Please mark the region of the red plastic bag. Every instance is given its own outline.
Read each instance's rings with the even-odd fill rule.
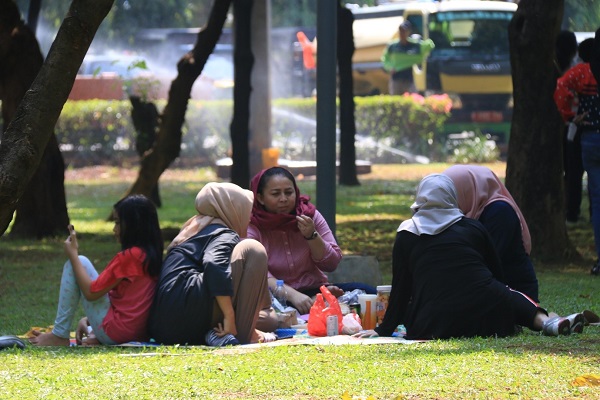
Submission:
[[[327,317],[331,315],[337,315],[338,319],[338,332],[341,334],[343,327],[343,317],[339,303],[337,299],[325,286],[321,286],[320,289],[322,293],[317,294],[315,303],[312,306],[310,310],[307,329],[310,336],[327,336]],[[327,300],[328,306],[326,305],[325,300]]]

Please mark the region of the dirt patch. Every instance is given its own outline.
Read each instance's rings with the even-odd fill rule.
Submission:
[[[133,183],[137,179],[139,172],[139,168],[135,167],[129,168],[124,168],[108,166],[89,166],[91,167],[74,168],[70,168],[65,171],[65,180],[70,181],[83,181],[87,180],[104,181],[108,182],[112,181],[129,182]],[[178,181],[206,181],[207,179],[217,179],[216,174],[211,178],[211,174],[203,170],[203,173],[199,173],[199,169],[191,168],[189,169],[167,169],[161,176],[161,180]]]

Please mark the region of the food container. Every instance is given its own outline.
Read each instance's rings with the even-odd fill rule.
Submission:
[[[382,285],[377,287],[376,312],[376,323],[378,327],[382,322],[386,311],[388,306],[390,294],[392,286],[390,285]]]

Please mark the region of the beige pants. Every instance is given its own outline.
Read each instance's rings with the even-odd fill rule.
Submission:
[[[245,239],[236,245],[232,253],[231,262],[231,269],[233,289],[232,301],[235,314],[237,333],[236,338],[243,344],[250,343],[255,330],[272,331],[277,327],[277,318],[271,307],[271,300],[267,280],[267,255],[264,246],[254,239]],[[223,320],[223,315],[216,302],[213,312],[213,327]]]

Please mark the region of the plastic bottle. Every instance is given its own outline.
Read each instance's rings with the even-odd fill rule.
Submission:
[[[282,280],[277,280],[277,285],[273,293],[273,295],[277,301],[281,304],[282,308],[285,308],[287,305],[287,292],[284,286],[284,281]]]

